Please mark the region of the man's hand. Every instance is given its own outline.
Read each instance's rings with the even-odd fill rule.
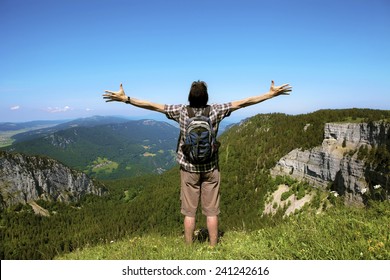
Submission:
[[[269,92],[272,97],[275,97],[281,95],[289,95],[292,90],[292,87],[288,84],[284,84],[280,86],[276,86],[275,87],[274,82],[272,79],[270,90]]]
[[[292,87],[288,84],[284,84],[280,86],[275,86],[274,84],[274,80],[273,82],[272,80],[270,89],[267,93],[260,95],[255,96],[232,102],[232,106],[231,109],[232,111],[249,106],[254,105],[274,97],[281,95],[288,95],[292,91]]]
[[[103,94],[104,97],[102,98],[107,99],[106,102],[110,102],[114,101],[125,102],[127,101],[127,97],[124,92],[122,84],[120,84],[120,88],[119,91],[116,92],[105,90],[106,94]]]

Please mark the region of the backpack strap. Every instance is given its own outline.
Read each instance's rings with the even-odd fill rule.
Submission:
[[[195,117],[195,115],[194,111],[190,106],[186,106],[189,118],[191,118]]]
[[[206,117],[209,117],[210,111],[210,107],[208,104],[208,107],[207,105],[203,111],[202,115]]]
[[[191,106],[186,106],[187,111],[189,119],[190,118],[196,117],[195,116],[195,114],[193,108],[189,107]],[[183,135],[182,134],[181,129],[180,132],[178,139],[177,145],[176,152],[178,152],[180,143],[180,141]]]

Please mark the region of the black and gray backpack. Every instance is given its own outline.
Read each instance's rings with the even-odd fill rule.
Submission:
[[[186,132],[184,136],[184,143],[182,147],[183,152],[185,156],[188,161],[194,164],[200,164],[209,162],[214,154],[216,153],[220,144],[217,140],[209,116],[210,110],[210,106],[205,107],[201,115],[196,117],[194,111],[191,107],[187,106],[187,110],[189,118],[186,121]]]

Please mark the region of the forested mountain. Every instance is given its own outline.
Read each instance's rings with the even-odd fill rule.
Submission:
[[[65,120],[57,121],[41,121],[19,122],[0,122],[0,147],[10,146],[15,141],[14,137],[17,135],[32,131],[35,131],[34,134],[37,132],[48,129],[51,127],[54,127],[62,123],[66,122]]]
[[[150,175],[127,179],[118,179],[104,182],[110,193],[104,197],[87,197],[75,207],[45,202],[40,202],[49,212],[54,211],[58,214],[48,217],[36,217],[27,206],[20,209],[11,209],[1,213],[0,235],[3,245],[0,253],[1,259],[19,258],[23,259],[40,258],[49,259],[60,253],[73,251],[88,244],[90,246],[139,234],[154,233],[181,236],[182,226],[182,219],[179,200],[180,182],[178,166],[160,175]],[[273,178],[270,173],[280,159],[291,151],[298,148],[305,150],[321,145],[324,138],[324,123],[335,122],[369,123],[380,120],[390,122],[390,111],[362,109],[346,109],[344,110],[321,110],[312,113],[292,116],[278,113],[257,115],[231,127],[218,139],[222,144],[220,150],[220,167],[222,174],[220,227],[224,231],[241,229],[247,231],[265,229],[286,222],[281,215],[269,216],[263,214],[268,195],[276,189],[278,185],[284,182],[288,185],[293,185],[300,189],[300,183],[287,178]],[[320,189],[306,184],[303,186],[314,190],[313,207],[315,214],[319,208],[325,212],[328,204],[337,205],[332,197],[328,197],[329,190],[323,194]],[[72,145],[72,138],[84,133],[77,129],[67,131],[63,138],[71,140],[56,142],[58,136],[47,138],[52,143],[62,143],[65,148]],[[120,141],[112,136],[121,134],[117,128],[110,138],[105,138],[104,128],[96,141],[106,143],[105,149],[109,149],[112,142],[117,143],[110,148],[117,149]],[[204,226],[204,218],[198,213],[198,227]],[[390,164],[390,158],[384,157],[377,161],[383,164]],[[132,127],[133,131],[141,132],[143,127]],[[123,125],[110,125],[110,131]],[[382,154],[374,152],[371,156],[380,158]],[[90,142],[86,147],[93,146]],[[390,149],[386,146],[381,149]]]
[[[91,176],[99,178],[113,178],[128,177],[150,173],[161,173],[175,165],[175,151],[179,132],[177,128],[167,123],[148,120],[130,121],[118,118],[106,118],[96,117],[85,119],[77,120],[39,131],[34,131],[15,136],[17,140],[34,138],[34,139],[16,143],[5,148],[9,152],[20,152],[31,155],[44,155],[58,160],[71,167],[85,172]],[[36,139],[38,132],[44,136]]]

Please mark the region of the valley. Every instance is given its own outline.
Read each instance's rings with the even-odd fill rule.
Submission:
[[[38,131],[59,125],[60,123],[67,122],[65,121],[34,121],[36,122],[16,123],[0,123],[0,148],[12,145],[15,141],[15,136],[27,133],[33,131]]]
[[[11,135],[12,144],[1,149],[10,152],[20,152],[30,155],[44,155],[58,160],[75,169],[86,172],[90,176],[100,179],[110,179],[137,176],[150,173],[162,173],[175,165],[175,151],[177,143],[178,129],[168,123],[148,120],[131,121],[116,117],[94,117],[66,122],[54,127],[40,129]]]

